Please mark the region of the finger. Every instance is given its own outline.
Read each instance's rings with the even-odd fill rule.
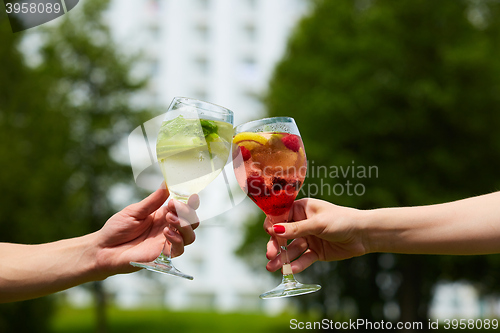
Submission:
[[[305,198],[293,202],[290,212],[290,221],[302,221],[307,219],[307,215],[305,211],[309,198]],[[265,231],[272,236],[277,235],[273,231],[273,222],[267,216],[265,220],[263,226]],[[294,239],[292,237],[287,239]],[[288,223],[294,223],[290,222]]]
[[[308,249],[297,259],[291,262],[291,266],[293,273],[300,273],[319,259],[317,255],[313,250]],[[281,255],[275,259],[268,262],[266,266],[266,269],[271,272],[274,272],[282,268],[283,264],[281,260]]]
[[[271,237],[267,244],[267,250],[266,255],[267,259],[271,260],[276,258],[280,251],[280,248],[278,243],[275,237]]]
[[[175,257],[182,255],[184,252],[184,243],[182,237],[175,228],[176,227],[166,227],[163,232],[168,242],[170,242],[171,247],[170,249],[172,258]]]
[[[194,194],[190,196],[188,200],[188,206],[195,210],[199,208],[200,202],[199,196],[196,194]]]
[[[194,242],[195,238],[195,234],[191,224],[184,220],[178,217],[171,212],[168,212],[166,217],[167,221],[171,227],[175,228],[182,238],[183,239],[183,243],[184,245],[188,245]]]
[[[139,219],[143,219],[155,211],[162,206],[169,196],[169,192],[166,186],[165,182],[162,182],[161,187],[141,201],[137,203],[130,205],[125,209],[128,214]]]
[[[287,246],[287,250],[288,254],[290,260],[294,260],[303,254],[309,247],[308,243],[307,243],[306,239],[302,238],[298,238],[293,241]]]
[[[287,246],[287,249],[289,260],[293,261],[304,253],[309,247],[308,243],[304,238],[300,238],[294,240],[291,244]],[[274,245],[272,245],[273,252],[268,252],[267,258],[270,259],[271,266],[276,268],[275,270],[279,268],[283,264],[282,259],[282,255],[278,256],[279,252],[274,253]],[[268,245],[269,247],[269,242]]]
[[[263,226],[264,230],[270,235],[273,236],[274,234],[272,228],[273,224],[269,218],[267,217],[266,216]]]
[[[174,200],[170,200],[167,206],[170,212],[176,216],[184,223],[182,226],[193,225],[199,223],[198,217],[194,209],[190,206],[177,200],[173,199]],[[194,199],[194,203],[196,203],[196,199]]]
[[[291,263],[291,265],[293,273],[299,273],[303,271],[310,266],[315,262],[318,260],[318,255],[313,251],[309,249],[303,253],[299,258]]]
[[[274,272],[280,269],[281,269],[282,265],[280,260],[277,258],[273,260],[271,260],[267,263],[266,268],[269,272]]]
[[[303,237],[310,235],[319,235],[323,231],[323,227],[317,223],[310,219],[306,219],[301,221],[275,224],[269,229],[272,235],[288,239],[293,239]]]

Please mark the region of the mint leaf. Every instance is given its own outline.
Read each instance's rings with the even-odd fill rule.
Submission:
[[[218,127],[215,123],[214,121],[205,120],[201,119],[200,122],[205,137],[213,133],[216,134],[218,134]]]

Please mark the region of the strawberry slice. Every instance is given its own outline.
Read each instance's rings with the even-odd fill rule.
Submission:
[[[242,154],[243,160],[246,161],[250,159],[251,158],[251,154],[249,150],[245,147],[243,146],[239,146],[240,149]]]
[[[280,139],[286,147],[291,150],[295,152],[298,152],[300,148],[300,146],[299,137],[295,135],[289,134]]]

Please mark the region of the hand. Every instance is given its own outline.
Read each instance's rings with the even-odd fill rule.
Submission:
[[[279,246],[275,237],[281,237],[295,240],[287,247],[293,273],[301,272],[316,261],[330,261],[346,259],[366,253],[366,247],[361,236],[361,228],[356,227],[360,221],[359,216],[361,211],[334,205],[325,201],[314,199],[302,199],[294,202],[290,214],[290,221],[297,222],[280,223],[273,226],[267,217],[263,227],[272,237],[268,243],[266,256],[270,260],[266,267],[269,271],[274,272],[282,267],[281,256],[279,256]],[[284,232],[275,232],[284,228]],[[275,230],[276,225],[284,227],[279,227]]]
[[[114,274],[131,272],[139,270],[130,265],[129,261],[146,262],[154,260],[161,252],[167,238],[171,246],[172,257],[181,255],[184,251],[184,246],[192,243],[195,239],[194,229],[199,225],[199,220],[194,210],[199,207],[199,200],[197,195],[191,196],[187,205],[175,200],[170,200],[167,206],[161,207],[170,195],[168,190],[163,183],[162,187],[140,202],[130,205],[110,218],[102,228],[96,233],[98,250],[97,255],[97,270],[103,272],[104,277]]]

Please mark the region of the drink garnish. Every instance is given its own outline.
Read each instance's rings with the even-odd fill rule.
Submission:
[[[206,139],[209,135],[214,134],[218,136],[218,126],[212,121],[201,119],[200,118],[200,123],[205,137]]]
[[[243,132],[238,134],[233,138],[233,143],[238,144],[239,142],[246,141],[253,141],[261,144],[262,145],[266,144],[267,140],[266,138],[256,133],[247,132]]]
[[[300,148],[300,143],[298,137],[294,135],[287,135],[283,137],[282,136],[281,140],[286,147],[291,150],[295,152],[298,152]]]
[[[272,187],[273,191],[278,191],[284,189],[288,184],[287,180],[277,177],[273,177],[272,182]]]
[[[247,193],[252,196],[259,196],[263,195],[267,192],[266,189],[265,181],[263,177],[259,175],[249,175],[247,179]]]
[[[205,140],[207,143],[209,153],[211,158],[213,158],[213,153],[221,155],[225,154],[228,148],[228,144],[223,138],[219,136],[218,131],[218,126],[212,121],[200,119],[200,123],[203,130],[205,136]]]
[[[187,150],[207,145],[211,159],[213,154],[222,156],[226,154],[229,148],[228,142],[219,135],[219,128],[216,122],[210,120],[190,118],[185,119],[183,115],[180,115],[175,118],[167,121],[163,124],[158,136],[158,141],[163,143],[157,146],[157,155],[164,158]]]
[[[243,161],[246,161],[251,158],[251,154],[249,150],[245,147],[243,146],[239,146],[240,149],[242,154]]]

